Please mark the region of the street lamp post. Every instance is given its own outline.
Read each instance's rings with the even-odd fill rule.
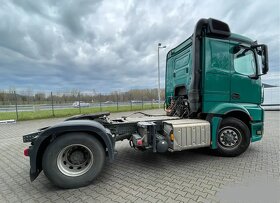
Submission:
[[[167,47],[166,46],[162,46],[161,43],[158,43],[158,98],[159,110],[160,108],[161,99],[160,94],[160,64],[159,51],[162,47],[163,49]]]

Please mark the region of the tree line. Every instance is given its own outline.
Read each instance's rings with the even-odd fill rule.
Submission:
[[[21,91],[17,91],[12,88],[8,90],[0,90],[0,105],[14,105],[15,103],[20,104],[48,104],[52,102],[56,104],[68,103],[72,103],[75,101],[81,101],[89,103],[106,102],[119,102],[142,101],[153,101],[158,99],[158,93],[157,89],[133,89],[128,91],[122,92],[115,91],[107,94],[102,93],[98,93],[94,90],[90,91],[80,91],[75,89],[65,92],[34,91],[30,89]],[[161,99],[164,100],[164,89],[161,89]]]

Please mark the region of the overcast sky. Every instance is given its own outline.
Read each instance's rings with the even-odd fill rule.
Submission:
[[[165,60],[166,53],[177,44],[183,41],[192,34],[196,22],[201,18],[216,18],[228,23],[232,32],[241,34],[268,45],[269,51],[270,72],[264,77],[264,81],[271,84],[279,84],[280,76],[280,5],[278,0],[213,0],[151,1],[119,1],[113,0],[109,1],[85,0],[46,0],[42,1],[30,0],[0,0],[0,89],[6,89],[13,87],[17,89],[50,90],[56,91],[73,89],[88,90],[94,89],[99,92],[121,91],[134,88],[157,88],[157,43],[160,42],[168,47],[160,52],[162,88],[164,86]]]

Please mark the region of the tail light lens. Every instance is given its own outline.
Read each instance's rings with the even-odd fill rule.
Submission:
[[[29,148],[25,148],[24,151],[24,156],[29,156]]]

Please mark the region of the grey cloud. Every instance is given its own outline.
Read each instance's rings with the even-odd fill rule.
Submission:
[[[169,1],[111,1],[71,0],[57,1],[53,0],[39,1],[28,0],[24,1],[15,1],[2,1],[0,7],[0,15],[1,19],[0,26],[0,88],[8,88],[12,86],[18,88],[28,88],[52,90],[77,88],[86,90],[93,89],[102,92],[135,88],[152,88],[157,86],[157,43],[161,42],[169,48],[160,51],[161,63],[161,79],[163,88],[164,78],[165,54],[170,49],[190,36],[198,19],[211,17],[227,21],[233,32],[246,35],[261,42],[269,45],[271,67],[273,72],[279,73],[279,43],[279,31],[280,23],[278,9],[280,4],[275,1],[253,1],[249,0],[241,4],[234,1],[211,0],[203,1],[185,1],[181,0]]]

